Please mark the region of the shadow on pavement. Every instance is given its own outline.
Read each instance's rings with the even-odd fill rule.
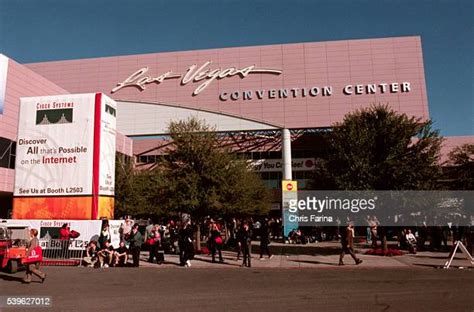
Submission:
[[[340,246],[317,246],[299,245],[287,244],[285,245],[270,245],[269,247],[272,254],[277,255],[308,255],[312,256],[317,255],[336,255],[340,254]],[[258,245],[252,245],[252,254],[260,254],[260,249]]]
[[[23,277],[20,277],[7,274],[3,273],[0,273],[0,280],[11,281],[16,281],[22,283]]]
[[[340,266],[336,263],[332,262],[313,261],[303,260],[290,260],[290,261],[299,263],[316,264],[328,265],[335,266]]]
[[[434,268],[443,268],[444,265],[436,264],[420,264],[414,263],[413,266],[425,267]]]
[[[194,257],[193,261],[197,261],[202,262],[214,264],[217,266],[221,265],[222,266],[233,266],[240,267],[240,265],[239,264],[235,264],[231,263],[225,261],[221,263],[222,262],[212,262],[212,260],[210,259],[206,259],[198,257]],[[224,259],[226,259],[225,257]]]
[[[415,257],[413,258],[418,258],[435,259],[442,259],[447,260],[448,258],[448,256],[446,255],[433,256],[427,255],[421,255],[417,254],[415,255],[411,254],[410,256]],[[462,256],[455,255],[455,259],[460,258],[458,259],[463,259]]]

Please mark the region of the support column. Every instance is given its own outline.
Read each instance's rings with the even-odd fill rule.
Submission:
[[[282,129],[282,150],[283,172],[283,180],[292,180],[292,169],[291,148],[291,135],[289,129]]]

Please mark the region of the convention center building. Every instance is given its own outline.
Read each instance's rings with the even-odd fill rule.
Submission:
[[[20,97],[65,94],[102,93],[117,101],[117,152],[134,158],[137,168],[148,166],[166,152],[167,130],[170,121],[196,116],[211,125],[225,138],[235,151],[249,157],[269,188],[274,190],[274,202],[272,209],[279,210],[281,201],[281,180],[297,180],[300,188],[304,189],[314,165],[314,161],[324,149],[320,134],[329,131],[334,123],[341,122],[347,113],[379,103],[388,105],[398,112],[424,119],[430,118],[424,70],[421,38],[417,36],[301,43],[157,53],[21,64],[5,55],[0,55],[0,217],[6,217],[11,210],[14,186],[15,152],[18,139],[18,120]],[[474,141],[473,137],[450,137],[443,144],[443,156],[456,146]]]

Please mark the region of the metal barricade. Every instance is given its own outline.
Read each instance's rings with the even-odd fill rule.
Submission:
[[[42,265],[68,266],[79,266],[82,262],[85,250],[85,242],[81,240],[74,239],[68,240],[52,239],[47,240],[40,240],[41,246],[43,250],[43,258]]]

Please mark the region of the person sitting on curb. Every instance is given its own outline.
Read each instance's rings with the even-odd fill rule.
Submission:
[[[354,260],[357,265],[361,264],[363,261],[355,256],[353,248],[354,231],[354,227],[352,222],[349,222],[346,228],[342,231],[341,236],[341,244],[342,248],[339,261],[339,265],[344,265],[343,260],[345,253],[349,253]]]
[[[86,254],[84,258],[83,259],[85,266],[90,267],[95,267],[98,261],[97,248],[97,243],[94,241],[90,241],[86,249]]]
[[[98,257],[101,269],[102,267],[106,268],[110,266],[113,266],[113,262],[114,252],[113,246],[111,246],[109,241],[105,241],[104,244],[103,248],[98,252]]]
[[[128,250],[125,245],[125,243],[124,241],[120,241],[119,247],[114,251],[114,262],[115,266],[126,266],[128,261]]]

